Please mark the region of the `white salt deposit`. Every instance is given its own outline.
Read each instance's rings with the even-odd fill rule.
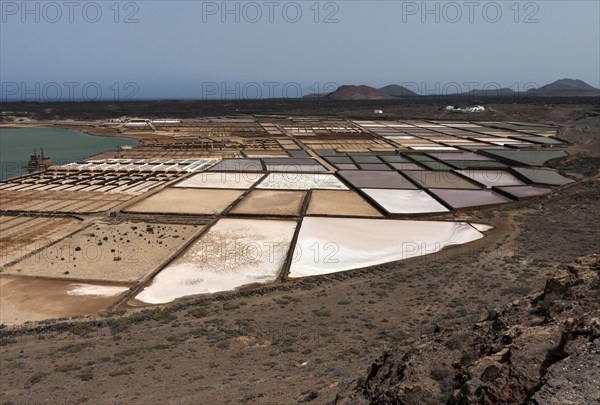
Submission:
[[[360,268],[435,253],[448,246],[467,243],[482,238],[482,234],[466,222],[403,221],[395,220],[357,219],[306,217],[303,221],[290,270],[289,278],[295,278],[326,274]]]
[[[110,297],[118,295],[130,289],[128,287],[110,286],[84,284],[69,284],[67,294],[73,296],[95,296]]]
[[[195,175],[176,184],[175,187],[204,188],[216,188],[239,189],[248,189],[262,177],[263,175],[259,173],[243,172],[236,173],[234,172],[202,172]]]
[[[348,188],[338,179],[334,175],[330,174],[304,173],[271,173],[256,187],[260,189],[274,189],[297,190],[322,189],[332,189],[347,190]]]
[[[277,220],[226,219],[221,219],[197,242],[172,263],[158,274],[150,285],[135,298],[146,303],[155,304],[166,303],[185,296],[233,290],[242,286],[257,283],[267,283],[275,281],[285,261],[296,226],[296,221]]]
[[[381,206],[389,213],[394,214],[409,214],[424,213],[445,212],[449,210],[423,190],[402,190],[380,189],[362,189],[365,193]]]
[[[489,225],[485,224],[481,224],[471,223],[471,227],[472,226],[476,229],[481,232],[485,232],[494,229],[494,226]]]

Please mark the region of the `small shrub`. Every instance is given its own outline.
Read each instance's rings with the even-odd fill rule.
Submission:
[[[79,370],[81,367],[76,365],[77,364],[69,363],[67,364],[61,365],[56,367],[55,370],[56,372],[65,373],[67,372]]]
[[[86,349],[92,346],[90,343],[79,343],[75,344],[70,344],[58,349],[59,352],[76,353],[78,353],[85,349]]]
[[[202,308],[197,308],[190,310],[188,313],[194,317],[197,318],[202,318],[207,316],[208,315],[208,311],[206,309]]]
[[[34,374],[26,381],[25,385],[24,383],[24,388],[27,389],[31,388],[34,385],[42,381],[48,374],[42,372],[38,372]]]
[[[79,377],[81,380],[82,381],[89,381],[93,379],[93,375],[91,371],[90,370],[86,370],[79,375]]]
[[[125,368],[117,369],[109,373],[109,376],[113,377],[117,376],[124,375],[134,374],[134,370],[133,367],[129,367]]]
[[[241,305],[230,302],[225,302],[223,305],[223,309],[226,310],[232,310],[239,309]]]

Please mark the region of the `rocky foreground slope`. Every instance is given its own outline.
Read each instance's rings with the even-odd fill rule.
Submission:
[[[423,337],[421,343],[409,349],[386,351],[368,370],[351,394],[342,394],[336,399],[336,404],[423,404],[432,403],[463,404],[514,404],[543,405],[566,404],[599,404],[600,398],[600,255],[595,254],[580,258],[548,280],[542,293],[517,301],[498,311],[490,311],[487,319],[474,325],[472,329],[437,330],[433,335]]]

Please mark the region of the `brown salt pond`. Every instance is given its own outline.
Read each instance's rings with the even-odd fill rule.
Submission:
[[[24,277],[2,276],[0,280],[0,323],[9,324],[19,324],[29,321],[36,321],[54,318],[70,317],[93,314],[105,310],[129,290],[129,287],[121,285],[91,284],[84,284],[58,280],[52,280]]]
[[[251,192],[229,212],[235,214],[266,215],[299,216],[304,199],[306,195],[305,191],[262,190],[261,190],[256,189]]]
[[[219,214],[243,194],[243,190],[213,189],[171,188],[167,188],[123,210],[125,212],[163,214],[211,215]]]
[[[249,171],[254,172],[259,171],[263,171],[263,167],[261,161],[258,159],[224,159],[211,168],[210,171],[224,171],[243,172],[247,172]]]
[[[310,215],[327,215],[377,217],[383,216],[379,211],[372,206],[359,195],[352,191],[315,190],[313,190],[306,213]]]
[[[248,189],[263,177],[263,174],[252,172],[202,172],[194,175],[174,185],[174,187],[191,188],[208,188],[231,189]]]
[[[86,228],[49,246],[2,270],[2,274],[20,275],[81,280],[128,282],[140,281],[155,270],[191,238],[201,230],[201,226],[131,222],[125,222],[118,224],[99,223]]]
[[[0,216],[0,267],[15,261],[52,243],[85,226],[86,222],[70,218],[50,218],[27,216]]]
[[[24,191],[20,191],[0,190],[0,210],[7,211],[22,211],[79,213],[93,213],[102,212],[113,208],[131,199],[134,195],[117,192],[100,192],[36,190]]]

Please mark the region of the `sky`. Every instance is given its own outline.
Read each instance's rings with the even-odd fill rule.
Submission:
[[[518,91],[541,86],[563,77],[580,79],[600,88],[600,1],[383,1],[378,0],[362,1],[162,1],[10,1],[0,0],[0,76],[2,100],[23,99],[28,101],[117,100],[158,98],[175,99],[244,99],[300,96],[315,92],[329,92],[343,84],[362,84],[378,87],[393,83],[403,85],[420,94],[448,93],[505,87]]]

